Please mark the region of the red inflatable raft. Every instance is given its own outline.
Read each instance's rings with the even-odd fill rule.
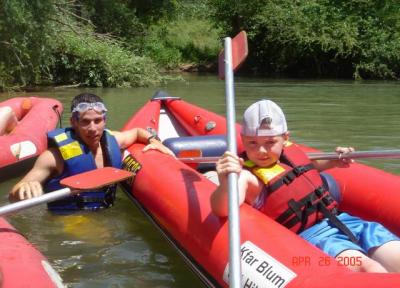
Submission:
[[[30,97],[16,97],[0,103],[0,178],[4,179],[8,177],[12,177],[26,169],[33,163],[34,158],[47,148],[47,138],[46,133],[56,127],[63,109],[62,105],[58,100],[46,98]]]
[[[0,287],[5,288],[26,288],[30,287],[34,288],[39,287],[43,288],[64,287],[61,279],[57,272],[54,270],[43,255],[3,218],[0,218]]]
[[[130,196],[154,222],[198,274],[207,286],[226,287],[229,282],[227,275],[229,253],[228,244],[228,226],[227,219],[219,218],[212,214],[210,206],[210,196],[216,185],[195,170],[171,157],[154,151],[141,152],[143,145],[135,144],[128,149],[124,162],[126,169],[136,172],[135,178],[124,186]],[[269,287],[305,287],[309,288],[332,287],[398,287],[400,280],[400,274],[355,273],[343,266],[295,234],[245,203],[240,209],[241,241],[241,253],[243,280],[242,287],[254,288]],[[342,198],[340,205],[341,210],[383,223],[395,233],[400,236],[400,177],[360,164],[353,164],[348,168],[337,169],[329,171],[340,185]],[[163,93],[159,93],[132,117],[124,128],[141,127],[156,131],[162,140],[172,137],[194,135],[217,135],[225,133],[225,118],[181,100],[167,97]],[[240,136],[238,132],[238,146],[241,151]]]

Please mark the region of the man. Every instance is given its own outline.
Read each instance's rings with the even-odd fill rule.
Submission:
[[[105,130],[107,109],[99,96],[88,93],[78,94],[72,101],[71,108],[72,115],[70,120],[71,128],[57,129],[48,133],[49,148],[40,155],[32,168],[25,177],[14,186],[9,194],[10,201],[17,201],[39,196],[46,192],[53,191],[62,188],[58,182],[63,178],[105,166],[121,167],[121,154],[120,150],[128,147],[136,142],[147,143],[143,151],[154,149],[166,154],[174,156],[172,152],[160,142],[149,132],[141,128],[136,128],[122,132]],[[115,197],[115,185],[100,191],[83,192],[78,195],[49,203],[49,209],[56,211],[85,209],[94,210],[111,206]]]

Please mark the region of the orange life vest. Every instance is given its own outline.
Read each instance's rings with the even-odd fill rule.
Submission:
[[[339,221],[334,215],[337,214],[337,203],[331,196],[329,192],[325,189],[320,175],[308,158],[306,154],[295,144],[290,142],[284,148],[279,162],[269,167],[259,167],[249,160],[245,161],[245,168],[249,170],[261,180],[265,185],[265,187],[256,200],[253,206],[294,232],[298,233],[311,226],[323,218],[335,218]]]

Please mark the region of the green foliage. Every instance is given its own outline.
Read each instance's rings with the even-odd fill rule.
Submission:
[[[12,81],[11,81],[9,73],[8,74],[5,68],[5,65],[2,63],[0,63],[0,92],[2,87],[8,87]]]
[[[158,71],[172,69],[184,64],[193,65],[215,63],[222,43],[221,36],[234,35],[243,28],[249,35],[250,56],[246,63],[256,73],[311,77],[315,76],[363,79],[374,78],[391,79],[400,77],[400,5],[397,0],[260,0],[256,1],[244,0],[114,0],[8,0],[0,2],[0,89],[39,85],[76,84],[113,87],[146,85],[163,80]]]
[[[110,34],[125,42],[129,42],[136,37],[142,37],[145,32],[145,26],[136,15],[136,8],[129,4],[130,1],[120,1],[98,0],[83,0],[84,5],[80,10],[81,14],[86,18],[90,20],[94,25],[96,32],[102,34]]]
[[[110,87],[147,85],[165,80],[165,76],[160,76],[159,70],[173,68],[183,63],[214,61],[215,54],[218,49],[217,32],[205,18],[207,14],[206,0],[193,1],[165,0],[31,0],[7,0],[0,3],[0,89],[19,88],[35,85],[43,85],[76,84],[94,86],[110,86]]]
[[[81,10],[82,14],[93,22],[97,33],[108,33],[123,41],[123,45],[141,55],[148,56],[156,62],[164,69],[174,68],[183,63],[201,63],[214,61],[219,46],[217,30],[212,27],[210,21],[206,18],[208,14],[208,7],[205,0],[192,1],[188,0],[184,1],[139,0],[129,1],[84,0],[85,7]]]
[[[179,7],[180,3],[186,1],[172,0],[132,0],[128,2],[131,9],[135,11],[136,16],[142,20],[145,23],[149,24],[157,22],[163,19],[173,19],[176,15],[177,8]]]
[[[48,15],[54,14],[54,8],[50,1],[43,1],[15,0],[13,1],[2,1],[0,5],[0,50],[1,84],[0,88],[8,86],[23,86],[40,82],[41,75],[49,60],[49,56],[51,49],[48,39],[51,34],[51,30],[49,26],[49,19]]]
[[[116,87],[149,85],[162,80],[153,62],[148,58],[136,56],[131,52],[125,49],[116,41],[109,38],[96,37],[89,31],[84,34],[81,30],[81,34],[77,34],[72,32],[67,32],[60,35],[55,52],[55,59],[57,59],[53,67],[54,82],[58,84],[72,83],[78,83],[82,85]]]
[[[24,87],[33,85],[70,84],[76,83],[93,86],[140,86],[163,81],[154,62],[148,58],[136,56],[134,52],[127,49],[129,45],[120,40],[104,34],[96,33],[92,23],[81,15],[88,13],[86,8],[76,1],[52,0],[38,0],[34,1],[11,0],[0,3],[0,89]],[[111,15],[98,25],[105,28],[103,32],[121,34],[129,30],[119,30],[126,26],[120,25],[107,25],[107,20],[112,22]],[[129,19],[129,15],[125,14],[125,19]],[[137,22],[131,21],[132,26]],[[123,12],[128,14],[127,10],[122,10]]]
[[[156,61],[162,66],[168,68],[173,68],[183,63],[203,63],[215,61],[217,55],[221,46],[218,35],[218,30],[214,29],[207,21],[199,19],[179,19],[174,21],[165,23],[159,23],[151,27],[148,37],[144,41],[144,53]]]
[[[165,39],[165,37],[168,33],[168,30],[162,25],[155,25],[149,28],[149,33],[144,41],[143,46],[143,54],[148,55],[152,59],[157,62],[160,66],[169,69],[177,66],[181,63],[182,59],[182,55],[180,51],[176,47],[172,47],[164,40],[160,41],[160,39]]]
[[[398,1],[390,0],[351,0],[347,1],[335,0],[318,0],[298,1],[288,0],[252,1],[252,5],[248,5],[249,1],[209,0],[210,5],[214,8],[212,17],[225,28],[225,33],[234,34],[242,29],[247,30],[250,41],[250,61],[254,68],[261,72],[283,73],[300,76],[324,76],[366,78],[396,78],[400,76],[398,66],[400,38],[398,34],[400,23]]]
[[[218,30],[214,29],[208,22],[198,19],[191,19],[190,21],[184,20],[180,20],[169,23],[166,36],[165,41],[170,47],[176,47],[182,54],[183,61],[193,61],[195,62],[210,61],[210,58],[215,59],[221,47],[221,43],[219,40]]]

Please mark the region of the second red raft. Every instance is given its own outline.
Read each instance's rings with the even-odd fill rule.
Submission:
[[[0,129],[3,133],[0,137],[0,178],[5,179],[21,173],[32,165],[35,158],[37,156],[47,148],[47,132],[55,128],[60,119],[63,108],[62,104],[56,99],[33,97],[16,97],[0,103],[0,117]],[[10,129],[7,128],[7,123],[15,121]]]
[[[177,160],[169,156],[152,151],[142,152],[143,145],[135,144],[130,147],[124,161],[126,169],[136,172],[135,178],[125,186],[130,196],[152,220],[167,238],[178,250],[193,270],[197,273],[208,287],[228,287],[228,224],[226,219],[213,215],[210,206],[210,195],[216,186],[200,173]],[[329,287],[365,287],[371,285],[375,287],[397,287],[400,282],[400,274],[357,273],[350,270],[275,221],[247,204],[243,204],[240,209],[241,243],[241,254],[243,278],[242,287],[255,288],[260,287],[306,287],[310,288]],[[328,171],[340,184],[342,193],[341,210],[352,214],[379,221],[400,236],[400,198],[397,194],[400,190],[400,177],[362,164],[353,164],[347,168]],[[163,96],[155,97],[140,109],[130,120],[124,128],[140,127],[157,132],[163,140],[176,136],[225,134],[226,123],[223,117],[179,99],[173,99]]]

